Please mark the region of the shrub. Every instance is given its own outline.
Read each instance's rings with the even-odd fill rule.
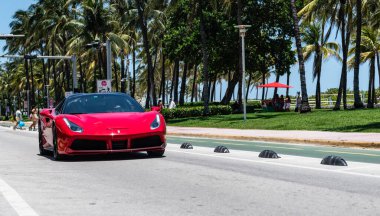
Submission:
[[[167,119],[183,118],[192,117],[196,117],[203,116],[203,111],[204,107],[202,106],[198,106],[196,107],[180,107],[173,109],[164,109],[163,108],[162,113],[166,120]],[[227,115],[232,113],[232,110],[230,106],[226,106],[218,105],[220,106],[211,105],[213,106],[209,106],[209,115]]]

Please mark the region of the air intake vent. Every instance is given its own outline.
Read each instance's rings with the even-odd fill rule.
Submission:
[[[114,150],[118,150],[127,149],[127,141],[123,140],[124,141],[112,141],[112,149]]]
[[[164,143],[161,140],[160,136],[151,136],[147,137],[139,138],[131,140],[131,148],[135,149],[137,148],[141,148],[156,147],[160,146]]]

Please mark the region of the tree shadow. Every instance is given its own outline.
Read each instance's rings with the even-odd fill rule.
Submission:
[[[380,130],[380,122],[374,122],[376,123],[372,123],[361,125],[354,125],[346,126],[342,127],[334,128],[335,131],[344,131],[357,132],[361,132],[365,131],[366,132],[370,129],[376,129]]]

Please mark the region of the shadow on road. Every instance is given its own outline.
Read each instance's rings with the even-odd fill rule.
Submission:
[[[58,161],[54,161],[52,153],[49,153],[48,155],[44,155],[36,154],[39,156],[44,157],[52,161],[59,162],[86,162],[107,161],[128,160],[135,160],[152,159],[156,159],[163,158],[166,156],[160,157],[150,157],[144,152],[135,152],[131,153],[117,153],[109,154],[89,155],[85,155],[65,156],[63,160]]]

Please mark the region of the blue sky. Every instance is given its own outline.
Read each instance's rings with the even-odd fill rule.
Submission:
[[[37,1],[34,0],[2,0],[2,5],[0,8],[0,34],[5,34],[10,32],[9,23],[11,22],[13,14],[19,9],[27,9],[29,5]],[[332,59],[326,61],[323,63],[321,80],[321,90],[323,91],[329,88],[337,88],[339,84],[340,75],[341,71],[341,64],[336,61],[336,60]],[[291,71],[290,83],[294,88],[290,89],[290,94],[295,95],[297,91],[300,91],[300,79],[298,71],[298,64],[292,66]],[[312,65],[313,63],[312,58],[306,64],[306,75],[308,94],[313,96],[315,93],[315,87],[316,83],[312,80]],[[360,68],[360,89],[364,90],[368,88],[368,64],[363,64]],[[348,88],[353,90],[353,71],[349,71],[348,76]],[[255,89],[250,93],[249,98],[254,98],[256,94]],[[4,46],[4,42],[0,40],[0,53],[3,53],[2,48]],[[286,78],[285,76],[280,79],[281,83],[286,83]],[[285,94],[285,90],[280,89],[278,94]],[[269,98],[273,94],[271,90],[267,93]],[[269,81],[270,82],[274,81],[276,77],[272,76]],[[376,75],[376,86],[378,82],[378,75]],[[217,86],[217,92],[219,92],[219,86]],[[219,99],[219,93],[217,93],[217,99]],[[4,62],[6,60],[2,59],[0,62]],[[225,86],[222,87],[224,92]],[[246,36],[249,37],[249,32]],[[332,36],[331,39],[335,39]],[[259,96],[261,93],[259,90]]]

